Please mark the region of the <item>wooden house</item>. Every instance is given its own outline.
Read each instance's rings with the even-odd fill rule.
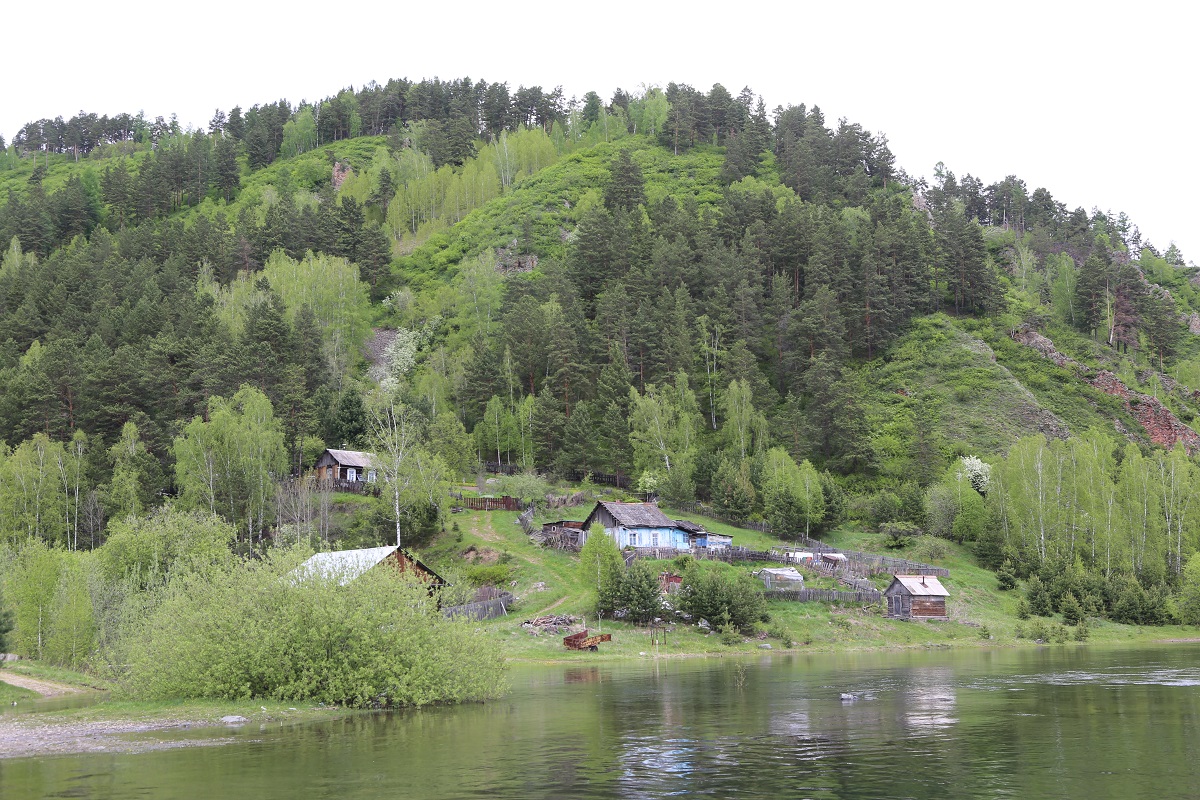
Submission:
[[[884,592],[887,604],[887,616],[892,618],[907,619],[925,619],[944,620],[948,619],[946,601],[949,593],[936,577],[921,575],[895,575],[891,584]]]
[[[654,503],[625,503],[600,501],[584,521],[582,526],[584,541],[593,523],[599,523],[620,548],[630,547],[639,548],[670,548],[678,550],[688,550],[692,546],[689,532],[678,522],[669,518]]]
[[[401,574],[412,574],[429,585],[431,592],[448,584],[444,579],[408,551],[396,546],[386,546],[373,548],[317,553],[298,567],[292,574],[299,580],[311,577],[326,579],[336,579],[339,585],[346,585],[368,571],[382,565]]]
[[[374,454],[359,451],[332,449],[326,449],[318,459],[315,468],[318,480],[331,482],[338,489],[361,490],[365,484],[375,484],[378,478],[377,464]]]

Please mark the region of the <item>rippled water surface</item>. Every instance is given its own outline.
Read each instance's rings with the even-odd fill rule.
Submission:
[[[1051,648],[1023,651],[884,653],[672,661],[623,665],[518,668],[512,672],[513,693],[491,704],[364,716],[279,731],[240,730],[231,744],[128,755],[61,756],[0,761],[0,795],[6,800],[30,797],[111,798],[654,798],[674,796],[773,798],[1185,798],[1200,797],[1200,645],[1174,645],[1151,649]]]

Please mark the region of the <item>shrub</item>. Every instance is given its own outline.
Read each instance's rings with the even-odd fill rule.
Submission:
[[[997,577],[998,587],[1001,591],[1009,591],[1015,589],[1017,585],[1017,577],[1012,562],[1006,559],[996,574]]]
[[[879,526],[880,532],[885,536],[885,546],[891,549],[897,549],[909,546],[920,531],[916,526],[909,522],[899,521],[895,522],[887,522]]]
[[[1073,626],[1078,624],[1084,617],[1083,609],[1073,593],[1067,592],[1060,601],[1060,608],[1063,618],[1064,624]]]
[[[513,571],[511,566],[499,563],[492,565],[471,565],[463,569],[464,576],[469,583],[475,587],[488,586],[504,586],[510,582]]]
[[[488,698],[502,691],[503,660],[496,646],[473,635],[474,622],[443,619],[424,582],[386,569],[370,570],[342,586],[338,576],[294,573],[303,553],[274,553],[264,560],[237,563],[227,570],[176,575],[158,592],[157,603],[123,632],[120,657],[128,667],[118,683],[125,694],[139,699],[208,698],[301,700],[358,706],[401,706]]]
[[[911,554],[914,559],[928,563],[943,559],[949,554],[949,547],[945,541],[930,535],[921,535],[917,540]]]
[[[758,622],[767,620],[766,602],[761,584],[748,574],[719,564],[703,564],[695,563],[684,573],[680,591],[679,608],[697,618],[706,618],[716,626],[726,621],[739,631],[751,631]]]

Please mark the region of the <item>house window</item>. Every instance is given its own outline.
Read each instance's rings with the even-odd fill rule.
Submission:
[[[375,483],[377,480],[377,474],[376,470],[368,470],[366,474],[366,481],[369,483]]]
[[[651,534],[651,538],[652,542],[651,546],[657,548],[659,544],[659,533],[656,531]]]
[[[357,481],[357,471],[353,468],[348,468],[346,472],[348,481],[353,482]]]

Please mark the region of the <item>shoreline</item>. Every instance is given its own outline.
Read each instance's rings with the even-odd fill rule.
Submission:
[[[93,705],[0,715],[0,759],[99,753],[134,754],[187,747],[219,746],[245,739],[247,734],[320,721],[330,721],[357,714],[372,714],[374,710],[333,707],[289,706],[272,701],[184,701],[161,703],[140,703],[100,700]],[[702,658],[735,658],[807,654],[832,656],[839,653],[904,651],[1044,647],[1064,646],[1030,642],[964,641],[951,643],[903,644],[879,646],[816,648],[803,646],[765,650],[737,650],[636,655],[614,653],[596,658],[549,658],[509,657],[505,663],[519,667],[608,666],[666,660],[679,661]],[[1106,648],[1157,645],[1200,644],[1200,637],[1177,637],[1126,641],[1070,642],[1065,646]],[[226,716],[242,717],[243,721],[228,723],[221,721]],[[85,689],[77,689],[77,696],[94,694]],[[61,694],[47,699],[63,699]]]

